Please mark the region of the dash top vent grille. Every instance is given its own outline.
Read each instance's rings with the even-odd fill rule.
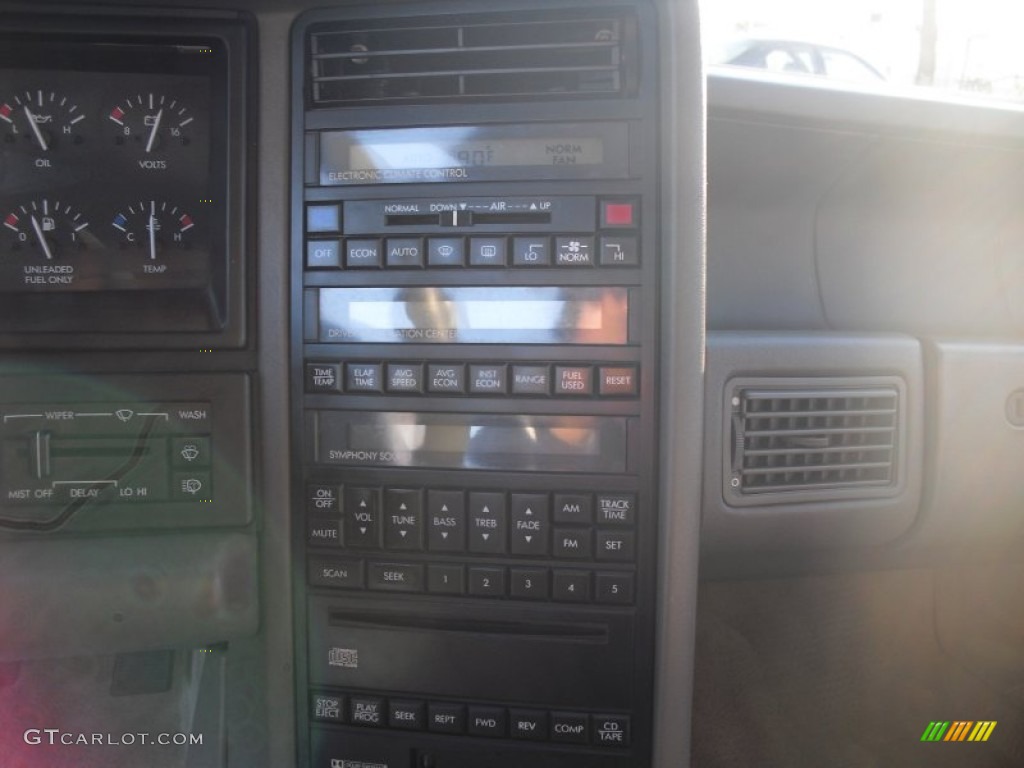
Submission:
[[[731,474],[726,482],[731,495],[779,495],[821,498],[817,491],[833,491],[825,498],[838,498],[892,495],[896,485],[901,431],[900,388],[896,384],[879,386],[734,386],[731,391]]]
[[[573,17],[552,13],[539,20],[519,21],[509,16],[481,16],[391,20],[375,22],[333,24],[313,29],[309,42],[310,89],[313,106],[327,106],[400,102],[412,103],[497,97],[534,99],[623,95],[631,90],[636,48],[635,24],[627,14],[581,12]]]

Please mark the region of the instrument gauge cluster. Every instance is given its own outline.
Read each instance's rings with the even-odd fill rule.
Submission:
[[[232,44],[238,36],[175,34],[175,28],[189,29],[188,22],[147,27],[146,34],[15,31],[0,21],[0,323],[19,332],[206,332],[222,330],[228,320],[240,239],[232,231],[240,206],[228,198],[239,169],[235,126],[240,118],[230,82],[235,73]]]

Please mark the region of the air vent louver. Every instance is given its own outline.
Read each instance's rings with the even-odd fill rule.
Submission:
[[[480,99],[489,97],[543,99],[576,96],[607,96],[624,94],[627,86],[627,49],[633,36],[627,16],[598,15],[573,17],[551,15],[540,21],[521,22],[507,16],[456,17],[450,24],[434,19],[399,19],[373,23],[333,25],[315,30],[310,36],[310,81],[313,106]]]
[[[783,494],[790,498],[798,493],[805,497],[816,491],[831,491],[829,497],[887,495],[896,486],[898,449],[900,438],[900,393],[896,386],[862,387],[759,387],[734,387],[731,398],[732,471],[729,483],[731,494],[754,495]]]

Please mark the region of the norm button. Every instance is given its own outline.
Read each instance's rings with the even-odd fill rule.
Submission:
[[[587,236],[580,236],[576,237],[557,237],[555,241],[555,257],[557,266],[591,266],[595,263],[594,250],[594,238]]]

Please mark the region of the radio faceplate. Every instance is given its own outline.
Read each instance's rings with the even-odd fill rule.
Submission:
[[[354,763],[402,766],[492,765],[647,766],[651,759],[657,510],[657,180],[655,82],[644,82],[635,98],[562,104],[492,104],[472,112],[428,105],[356,110],[312,110],[304,99],[302,71],[295,73],[292,239],[293,537],[296,562],[296,640],[301,764],[319,767]],[[331,14],[323,11],[296,25],[294,43],[301,47]]]

